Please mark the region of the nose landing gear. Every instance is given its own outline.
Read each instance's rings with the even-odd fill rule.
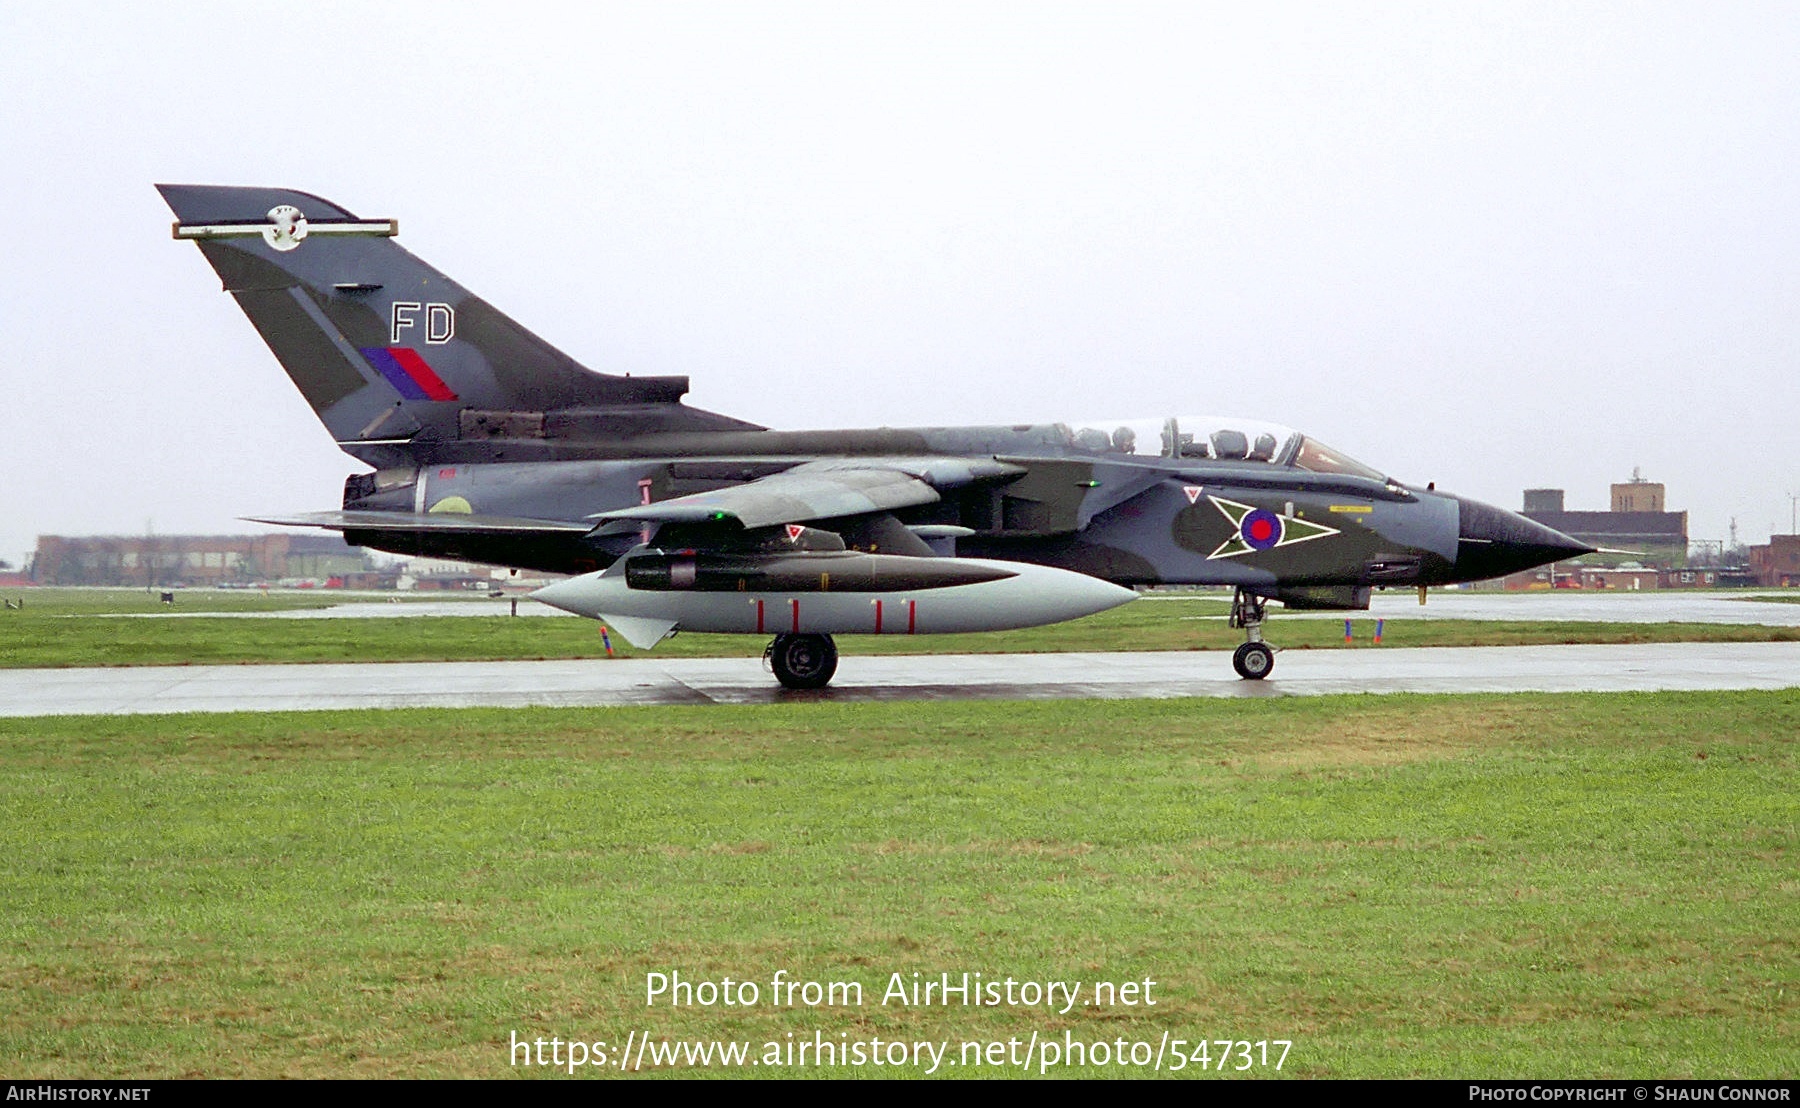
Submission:
[[[1265,618],[1265,599],[1238,588],[1235,594],[1229,619],[1229,627],[1244,629],[1246,641],[1233,652],[1233,667],[1240,677],[1249,680],[1261,680],[1271,672],[1274,666],[1274,650],[1262,641],[1261,628]]]
[[[821,634],[780,634],[773,639],[765,654],[780,684],[789,689],[818,689],[827,686],[836,671],[838,656],[833,637]]]

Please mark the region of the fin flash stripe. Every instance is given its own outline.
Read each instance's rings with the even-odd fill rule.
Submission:
[[[431,368],[417,351],[407,347],[390,347],[386,348],[363,348],[359,351],[406,400],[455,401],[459,398]]]

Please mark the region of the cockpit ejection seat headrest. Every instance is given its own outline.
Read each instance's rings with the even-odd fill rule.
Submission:
[[[1277,441],[1273,435],[1266,432],[1258,435],[1248,454],[1248,459],[1254,461],[1269,461],[1273,459],[1277,446]]]
[[[1083,449],[1099,451],[1107,450],[1111,445],[1111,440],[1106,432],[1091,428],[1085,428],[1076,433],[1076,444]]]
[[[1215,456],[1221,459],[1244,459],[1248,452],[1248,441],[1244,432],[1233,430],[1219,430],[1212,434],[1211,439]]]

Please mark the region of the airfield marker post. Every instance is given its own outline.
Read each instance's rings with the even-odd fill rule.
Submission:
[[[1353,640],[1352,620],[1346,619],[1344,625],[1344,639],[1346,644],[1351,644]]]
[[[1384,619],[1378,619],[1373,639],[1374,645],[1380,645],[1384,627]]]
[[[599,625],[600,633],[607,658],[611,659],[615,657],[614,651],[605,625],[603,623]]]

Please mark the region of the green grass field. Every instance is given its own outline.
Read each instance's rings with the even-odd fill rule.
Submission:
[[[627,1035],[787,1042],[786,1036],[968,1040],[1047,1038],[1292,1040],[1284,1076],[1792,1076],[1800,1066],[1800,869],[1796,862],[1800,690],[1787,693],[1338,697],[1289,700],[795,705],[762,708],[439,711],[0,720],[0,1058],[11,1076],[509,1076],[509,1034],[622,1042]],[[1156,1008],[899,1008],[878,1003],[889,974],[969,972],[1023,979],[1155,981]],[[646,973],[768,982],[779,969],[802,979],[861,981],[867,1004],[833,1009],[645,1007]],[[1114,1067],[1064,1075],[1146,1075]]]
[[[175,589],[173,604],[163,604],[160,599],[161,590],[150,589],[46,587],[0,592],[9,605],[17,606],[3,613],[7,617],[50,615],[159,614],[174,612],[262,612],[326,608],[363,597],[346,596],[338,591],[223,589]]]
[[[71,607],[40,601],[21,611],[0,611],[0,668],[32,667],[282,662],[407,661],[591,658],[604,656],[598,625],[586,619],[508,618],[504,602],[470,601],[489,615],[360,619],[284,620],[197,616],[171,619],[71,618],[106,614],[102,602],[80,597],[89,607]],[[844,654],[943,653],[1233,649],[1243,638],[1222,620],[1228,604],[1220,597],[1147,600],[1069,623],[1019,631],[937,636],[843,636],[838,641]],[[1703,641],[1794,641],[1800,629],[1749,625],[1580,623],[1545,621],[1499,622],[1397,619],[1386,621],[1385,646],[1442,646]],[[656,647],[658,657],[755,657],[767,644],[762,637],[683,634]],[[1285,619],[1277,613],[1268,623],[1268,638],[1284,648],[1343,648],[1343,623],[1334,619]],[[318,604],[310,598],[223,595],[222,603]],[[1355,622],[1358,648],[1370,648],[1375,620],[1360,612]],[[612,646],[623,657],[639,653],[614,634]],[[127,597],[125,601],[155,607],[154,601]]]

